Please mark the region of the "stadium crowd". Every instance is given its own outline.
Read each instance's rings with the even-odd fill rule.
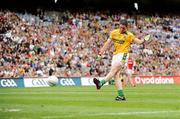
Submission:
[[[107,11],[95,12],[86,11],[74,12],[67,11],[53,12],[50,14],[40,12],[36,15],[28,13],[16,13],[3,10],[5,11],[0,11],[0,77],[27,77],[48,76],[48,71],[51,69],[55,70],[55,75],[63,77],[90,76],[105,76],[109,70],[109,67],[111,63],[112,53],[113,49],[108,49],[112,52],[105,53],[101,61],[96,61],[96,55],[98,54],[99,50],[105,41],[109,36],[110,31],[117,27],[120,19],[126,19],[129,23],[129,30],[133,32],[136,36],[141,38],[147,34],[152,34],[153,38],[153,42],[140,45],[132,44],[131,49],[133,52],[133,58],[136,63],[134,67],[134,71],[135,75],[180,75],[180,16],[170,16],[165,15],[161,16],[157,15],[152,16],[142,15],[133,15],[115,12],[111,13]]]

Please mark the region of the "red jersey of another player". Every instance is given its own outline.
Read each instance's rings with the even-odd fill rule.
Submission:
[[[134,62],[133,64],[133,62],[132,58],[128,58],[127,65],[127,69],[131,69],[132,70]]]

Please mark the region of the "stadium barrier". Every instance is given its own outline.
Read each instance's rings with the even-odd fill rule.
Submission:
[[[24,78],[24,83],[25,87],[48,87],[49,86],[47,82],[48,78],[49,77],[35,77],[37,78],[33,77],[31,78]]]
[[[95,84],[93,82],[93,78],[91,77],[82,77],[81,80],[82,86],[94,86]],[[100,77],[97,79],[101,80],[105,78],[104,77]],[[104,84],[107,85],[108,85],[108,83]]]
[[[20,87],[24,87],[24,83],[23,78],[0,78],[0,88],[11,88]]]
[[[37,77],[39,78],[35,77],[37,78],[24,78],[24,81],[25,87],[49,87],[48,82],[48,77]],[[81,77],[58,77],[58,84],[56,85],[61,86],[81,86]]]
[[[27,87],[49,87],[48,82],[47,84],[48,78],[49,77],[38,77],[34,78],[35,77],[31,78],[0,78],[0,88],[4,88]],[[135,76],[137,77],[133,77],[133,81],[137,84],[180,84],[180,76]],[[94,86],[93,79],[94,78],[88,77],[58,77],[58,86]],[[104,77],[99,77],[100,80],[104,79]],[[108,85],[108,83],[104,84],[107,85]]]
[[[58,86],[81,86],[82,85],[81,82],[81,77],[58,77]]]
[[[133,82],[135,82],[137,84],[180,84],[180,76],[135,76],[137,77],[133,77]]]

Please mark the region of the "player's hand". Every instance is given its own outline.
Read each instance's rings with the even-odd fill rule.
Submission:
[[[96,57],[96,60],[99,61],[103,58],[102,57],[99,53]]]
[[[150,33],[148,36],[147,34],[144,38],[144,41],[147,42],[151,42],[152,40]]]

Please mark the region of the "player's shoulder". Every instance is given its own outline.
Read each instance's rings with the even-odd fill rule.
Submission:
[[[134,35],[132,32],[128,31],[127,30],[127,34],[131,36],[135,36]]]
[[[119,32],[119,29],[115,29],[111,31],[111,34],[115,34]]]

